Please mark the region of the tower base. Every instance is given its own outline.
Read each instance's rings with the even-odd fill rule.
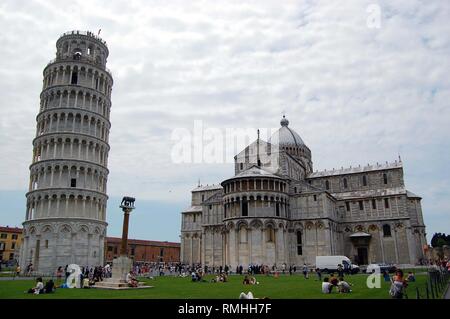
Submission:
[[[112,278],[106,278],[102,281],[95,284],[93,288],[118,290],[135,289],[151,288],[154,286],[145,286],[143,282],[139,282],[137,287],[130,287],[126,280],[127,274],[131,271],[133,263],[131,259],[125,256],[121,256],[113,260],[112,274]]]

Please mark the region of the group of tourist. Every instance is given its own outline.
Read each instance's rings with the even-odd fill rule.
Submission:
[[[345,275],[349,271],[342,264],[338,264],[336,272],[332,272],[329,277],[324,277],[322,284],[322,293],[327,294],[332,293],[334,287],[338,293],[348,293],[352,292],[351,288],[353,285],[344,279]],[[317,280],[322,281],[322,272],[320,268],[315,268],[315,272],[317,276]],[[305,263],[303,271],[307,273],[306,265]]]
[[[342,293],[349,293],[352,291],[351,288],[352,284],[344,280],[344,277],[336,277],[335,274],[331,274],[331,277],[326,277],[323,279],[322,288],[322,293],[327,294],[333,293],[332,292],[334,287],[335,289],[336,287],[337,292]]]
[[[55,292],[56,288],[56,287],[52,279],[48,280],[44,286],[42,277],[38,277],[36,280],[36,284],[35,287],[31,288],[26,293],[35,294],[51,293]]]
[[[217,275],[210,281],[213,283],[221,282],[223,283],[228,282],[228,278],[227,274],[223,272],[223,273]]]
[[[443,270],[443,268],[450,272],[450,259],[446,257],[442,257],[444,258],[428,259],[420,259],[419,262],[420,265],[429,266],[435,268],[441,268],[439,269]]]
[[[246,285],[252,285],[259,284],[259,282],[257,282],[256,278],[252,276],[246,275],[245,276],[243,280],[243,284]]]
[[[191,278],[192,282],[199,282],[204,281],[203,278],[204,274],[201,268],[191,272]]]
[[[413,277],[411,271],[406,278],[404,278],[404,274],[402,270],[398,269],[397,269],[394,276],[390,279],[391,281],[391,286],[389,292],[390,296],[394,299],[402,299],[405,294],[406,290],[409,281],[415,281],[415,277]]]

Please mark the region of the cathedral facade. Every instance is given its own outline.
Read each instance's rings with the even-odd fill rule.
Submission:
[[[374,263],[417,264],[424,257],[423,248],[427,243],[421,205],[421,198],[406,189],[403,176],[403,165],[401,160],[389,163],[320,171],[313,172],[311,151],[296,132],[289,127],[289,121],[283,116],[280,129],[266,142],[259,138],[235,156],[235,175],[218,185],[200,186],[192,190],[191,206],[182,212],[181,239],[181,262],[189,264],[201,264],[208,267],[230,265],[233,270],[236,266],[261,265],[271,266],[313,264],[317,255],[345,255],[357,264],[364,265]]]

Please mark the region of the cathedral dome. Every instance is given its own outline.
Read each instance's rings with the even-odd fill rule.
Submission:
[[[283,115],[283,117],[280,122],[281,126],[281,127],[278,131],[273,134],[269,140],[270,143],[276,144],[282,146],[295,146],[297,147],[305,145],[298,133],[288,127],[289,123],[288,119]]]

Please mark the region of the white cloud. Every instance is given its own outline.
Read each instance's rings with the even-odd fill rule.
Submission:
[[[114,75],[110,163],[109,194],[118,196],[127,193],[146,198],[188,202],[190,189],[199,177],[207,183],[217,182],[233,173],[233,165],[175,165],[170,163],[171,129],[178,127],[191,128],[195,119],[203,120],[207,127],[272,127],[277,125],[282,111],[286,111],[291,127],[296,129],[312,150],[315,168],[320,169],[394,160],[400,151],[406,166],[405,175],[407,186],[424,197],[424,212],[436,225],[445,220],[443,211],[449,208],[444,198],[450,194],[435,185],[449,185],[449,176],[442,171],[449,160],[449,150],[450,89],[448,73],[450,66],[449,12],[447,3],[430,1],[425,7],[421,1],[347,1],[343,2],[317,1],[189,1],[115,1],[6,1],[0,4],[1,47],[0,78],[0,147],[2,158],[0,164],[1,190],[26,189],[31,152],[31,141],[35,133],[35,115],[38,109],[43,67],[54,57],[56,40],[61,33],[73,29],[100,31],[110,49],[108,64]],[[374,2],[381,7],[381,28],[367,28],[367,7]],[[420,178],[426,170],[427,179]]]

